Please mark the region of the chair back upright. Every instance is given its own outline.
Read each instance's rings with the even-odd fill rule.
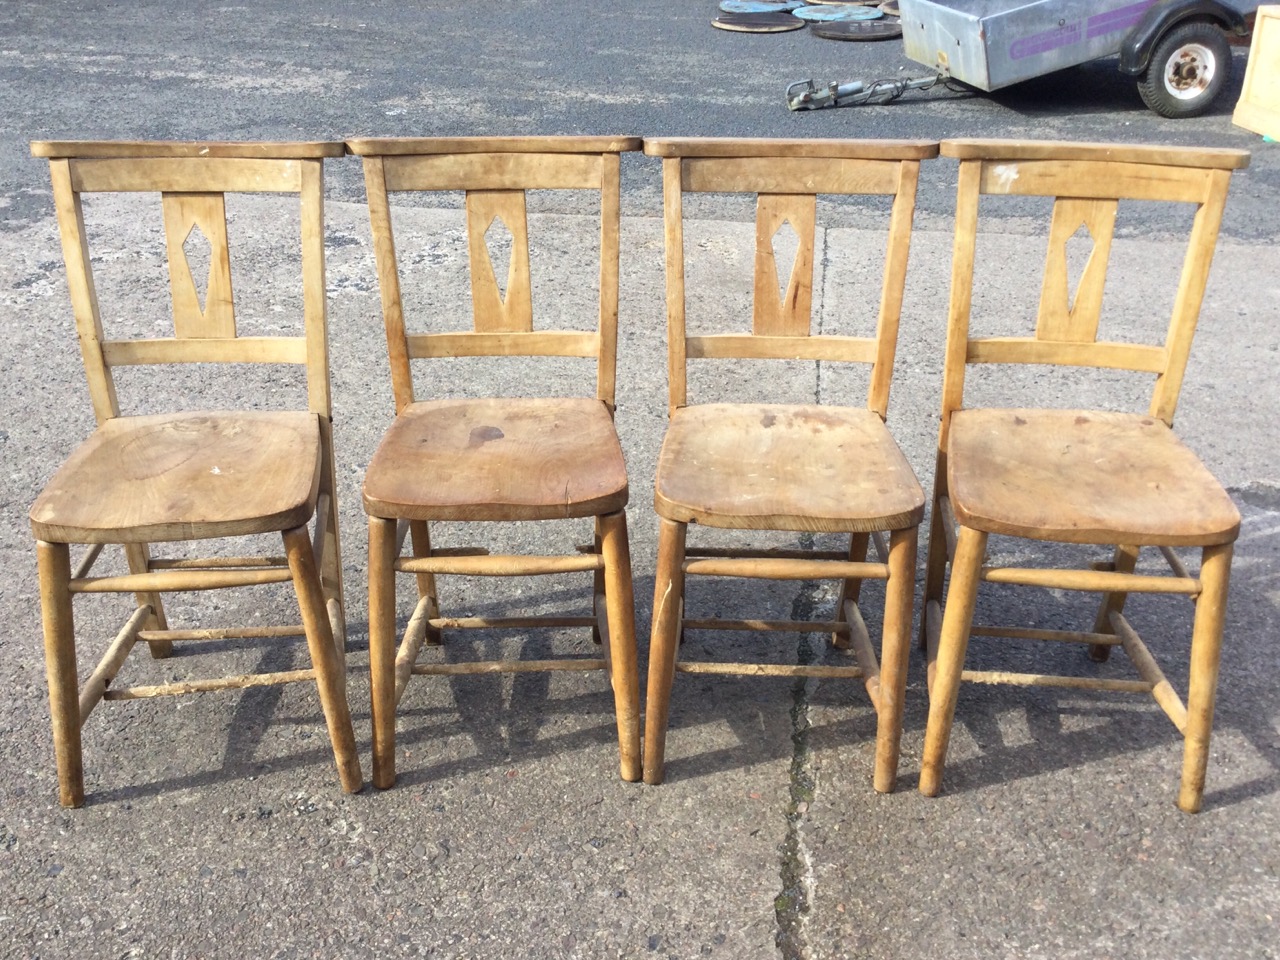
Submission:
[[[596,362],[596,396],[614,410],[617,339],[620,206],[620,153],[640,149],[638,137],[562,137],[496,138],[440,138],[355,139],[347,142],[349,152],[362,156],[397,413],[415,401],[410,360],[435,357],[524,356],[593,358]],[[389,198],[391,192],[464,191],[472,318],[471,330],[411,334],[406,326]],[[596,190],[600,196],[599,309],[595,332],[534,329],[527,207],[527,190]],[[486,236],[495,222],[504,225],[512,240],[506,282],[500,284]]]
[[[663,158],[670,411],[687,405],[687,362],[691,359],[807,359],[866,363],[872,366],[867,403],[882,419],[886,416],[905,280],[920,161],[938,155],[936,142],[700,139],[646,139],[645,153]],[[873,338],[812,334],[812,297],[816,243],[817,195],[885,195],[893,198],[876,330]],[[686,328],[685,261],[682,196],[686,193],[743,193],[756,195],[756,233],[752,297],[752,325],[749,333],[690,335]],[[789,223],[799,243],[789,277],[779,277],[775,244],[779,233]]]

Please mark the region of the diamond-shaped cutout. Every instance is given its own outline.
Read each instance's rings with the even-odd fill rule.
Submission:
[[[771,239],[771,243],[776,271],[776,278],[779,288],[779,301],[785,303],[790,282],[799,250],[800,239],[790,220],[784,220]]]
[[[1076,298],[1083,275],[1096,244],[1094,237],[1086,224],[1082,223],[1064,245],[1064,253],[1066,264],[1068,295],[1068,310],[1074,310]]]
[[[202,313],[206,310],[206,301],[212,266],[212,243],[197,224],[193,224],[182,244],[182,249],[196,292],[199,308]]]
[[[500,298],[505,305],[507,295],[507,289],[514,239],[512,232],[500,216],[495,216],[486,229],[484,236],[486,249],[492,266]]]

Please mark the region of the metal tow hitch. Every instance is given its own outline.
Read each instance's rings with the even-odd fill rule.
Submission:
[[[872,82],[854,81],[843,83],[832,82],[822,87],[812,79],[793,82],[786,88],[787,107],[792,111],[803,110],[813,110],[838,106],[888,103],[910,90],[927,90],[940,83],[945,83],[947,79],[942,73],[931,77],[902,79],[885,79]]]

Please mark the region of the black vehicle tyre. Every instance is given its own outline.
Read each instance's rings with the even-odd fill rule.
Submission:
[[[1180,118],[1197,116],[1207,111],[1231,75],[1232,53],[1225,34],[1217,25],[1202,19],[1182,23],[1170,30],[1157,44],[1148,67],[1137,86],[1143,101],[1152,110],[1165,118]]]

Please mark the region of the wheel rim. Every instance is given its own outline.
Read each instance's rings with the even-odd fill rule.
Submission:
[[[1217,71],[1217,60],[1212,50],[1200,43],[1189,43],[1178,48],[1165,64],[1163,79],[1165,89],[1171,96],[1181,100],[1190,100],[1202,95],[1209,87]]]

